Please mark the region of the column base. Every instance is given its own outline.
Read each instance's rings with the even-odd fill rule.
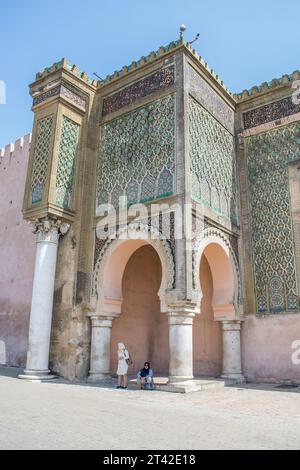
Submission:
[[[52,380],[58,377],[54,376],[56,375],[50,374],[50,370],[29,370],[25,369],[23,374],[19,374],[17,378],[30,381],[45,381]]]
[[[87,382],[90,383],[96,383],[111,384],[112,382],[112,378],[110,374],[111,373],[94,373],[90,372],[88,377],[87,378]]]
[[[228,384],[238,384],[245,383],[245,378],[242,374],[236,373],[238,374],[226,374],[226,373],[221,375],[221,379],[226,380],[224,381]]]

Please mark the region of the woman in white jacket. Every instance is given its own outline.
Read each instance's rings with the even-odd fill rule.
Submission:
[[[128,383],[127,372],[128,374],[128,365],[127,360],[131,358],[128,351],[123,343],[118,343],[118,366],[117,370],[118,380],[118,384],[117,388],[120,389],[127,389]]]

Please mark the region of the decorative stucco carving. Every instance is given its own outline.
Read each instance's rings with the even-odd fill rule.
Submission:
[[[110,254],[114,249],[117,243],[126,243],[127,240],[145,240],[155,249],[163,263],[162,268],[165,273],[165,280],[166,282],[165,289],[173,289],[175,276],[175,264],[171,247],[167,239],[163,237],[159,230],[146,224],[134,223],[121,228],[107,239],[100,250],[95,267],[92,283],[92,296],[98,296],[98,286],[101,285],[100,278],[103,273],[101,273],[101,264],[104,258],[108,258]]]
[[[230,258],[234,268],[234,275],[236,279],[236,298],[235,298],[237,306],[240,306],[242,301],[242,286],[239,265],[238,261],[231,243],[229,237],[225,233],[218,229],[214,227],[205,228],[204,231],[195,238],[193,248],[192,264],[193,278],[193,286],[195,290],[199,284],[199,271],[200,261],[204,251],[200,245],[206,246],[210,243],[218,242],[222,245],[227,247],[230,254]]]

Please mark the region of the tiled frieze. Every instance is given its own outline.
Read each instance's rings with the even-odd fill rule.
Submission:
[[[105,116],[135,102],[136,101],[157,91],[167,88],[175,82],[175,75],[174,64],[161,69],[158,71],[132,84],[108,97],[104,98],[103,103],[102,115]]]
[[[300,158],[299,146],[300,124],[298,123],[264,133],[245,138],[251,217],[251,237],[256,300],[258,313],[269,313],[298,310],[298,295],[292,222],[290,204],[288,162]]]
[[[111,203],[118,207],[118,197],[126,195],[129,204],[148,201],[173,194],[175,190],[175,95],[171,94],[107,123],[103,124],[100,131],[100,148],[97,169],[97,196],[96,206],[107,203]]]
[[[192,197],[196,200],[208,206],[217,213],[227,218],[232,220],[233,224],[237,222],[236,207],[237,192],[236,171],[234,140],[233,135],[228,131],[207,111],[194,99],[190,96],[189,103],[189,130],[190,152],[192,187]]]
[[[31,200],[32,204],[42,202],[43,193],[47,177],[50,145],[53,128],[53,116],[51,115],[38,120],[37,125],[37,131],[34,149],[31,182]]]
[[[286,117],[300,112],[300,104],[294,104],[291,97],[288,97],[272,103],[271,103],[249,111],[243,114],[244,128],[247,129],[265,124],[272,121],[279,120]]]
[[[87,102],[87,98],[82,94],[74,87],[70,84],[66,82],[63,82],[40,94],[33,99],[33,106],[40,104],[52,97],[57,96],[61,96],[69,100],[75,105],[83,110],[87,109],[86,108]]]
[[[61,135],[59,147],[58,166],[56,180],[55,203],[60,206],[67,209],[71,208],[75,169],[75,162],[79,136],[80,126],[76,123],[64,115],[62,119]]]

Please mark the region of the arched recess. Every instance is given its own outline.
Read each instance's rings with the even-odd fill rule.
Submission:
[[[161,284],[158,293],[161,312],[167,312],[167,292],[174,288],[174,282],[175,270],[173,254],[168,241],[162,237],[161,233],[153,227],[143,224],[135,223],[121,229],[107,240],[98,257],[95,269],[93,283],[93,294],[96,298],[96,310],[98,314],[118,316],[121,312],[122,300],[122,279],[127,262],[135,251],[143,246],[148,244],[152,246],[158,254],[162,268],[162,275]]]
[[[200,264],[202,256],[205,255],[211,271],[213,285],[212,306],[214,314],[214,320],[236,320],[240,319],[242,315],[241,292],[241,285],[238,262],[229,240],[222,231],[214,228],[207,228],[196,240],[194,246],[193,269],[193,282],[195,289],[199,291],[199,303],[201,303],[202,295],[201,281],[199,276]]]

